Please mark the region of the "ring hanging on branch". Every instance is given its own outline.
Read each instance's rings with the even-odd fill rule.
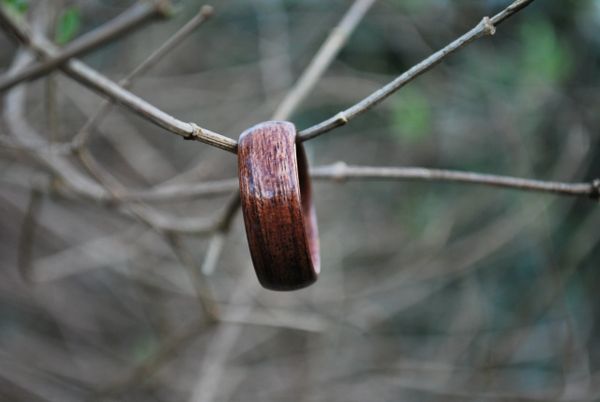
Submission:
[[[271,121],[256,125],[241,134],[238,143],[238,167],[241,202],[247,238],[254,267],[260,283],[267,289],[283,291],[300,289],[309,285],[316,281],[320,268],[318,231],[315,211],[311,197],[311,189],[306,156],[302,144],[296,144],[297,129],[291,122]]]

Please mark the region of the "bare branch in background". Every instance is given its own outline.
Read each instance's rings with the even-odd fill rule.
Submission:
[[[226,206],[223,213],[209,242],[209,246],[204,258],[201,269],[202,273],[206,275],[212,274],[217,266],[220,255],[225,245],[225,239],[230,230],[234,218],[241,205],[241,200],[238,192],[236,191]]]
[[[138,115],[170,132],[191,140],[196,140],[230,152],[235,153],[237,142],[229,138],[201,127],[194,123],[187,123],[177,119],[134,94],[124,89],[114,82],[78,60],[71,58],[60,67],[65,73],[84,85],[116,102],[125,106]],[[0,9],[0,14],[4,26],[9,26],[14,31],[19,33],[18,38],[37,52],[48,57],[55,57],[60,51],[54,44],[42,36],[31,37],[30,29],[24,22],[16,20],[7,14],[5,10]]]
[[[187,272],[194,287],[196,297],[200,306],[208,320],[213,322],[218,320],[220,315],[219,309],[217,305],[211,288],[205,277],[202,273],[200,266],[198,266],[195,258],[185,245],[181,236],[173,232],[165,235],[168,243],[171,247],[178,260]]]
[[[37,217],[42,206],[43,196],[38,190],[32,189],[30,193],[29,201],[21,227],[21,231],[18,244],[17,265],[22,278],[26,281],[30,281],[32,264],[31,263],[37,222]]]
[[[197,15],[194,17],[174,34],[125,77],[118,82],[121,87],[128,88],[132,86],[132,80],[141,75],[150,69],[172,51],[200,26],[212,16],[214,11],[211,6],[206,5],[201,7]],[[90,133],[93,129],[108,113],[112,105],[111,100],[106,100],[81,128],[72,141],[76,147],[80,147],[84,145]]]
[[[485,17],[472,29],[460,37],[414,66],[391,82],[349,108],[324,121],[299,132],[299,141],[306,141],[346,124],[355,117],[369,110],[422,74],[426,72],[452,54],[481,37],[495,34],[495,24],[503,21],[533,2],[535,0],[517,0],[492,18]]]
[[[258,25],[258,44],[260,59],[261,83],[265,97],[268,99],[291,85],[293,78],[289,27],[290,23],[286,9],[285,4],[278,0],[260,0],[252,2],[255,12]]]
[[[119,38],[153,18],[167,16],[169,6],[162,4],[146,2],[137,2],[123,13],[106,24],[76,39],[66,47],[56,52],[42,61],[31,64],[14,73],[0,77],[0,93],[24,81],[31,80],[47,74],[68,60],[91,51]],[[0,15],[3,26],[11,26],[10,18],[4,10]],[[21,32],[16,36],[22,38],[26,35]]]
[[[286,120],[298,106],[302,100],[306,98],[320,77],[321,77],[347,41],[350,35],[376,0],[362,0],[354,2],[352,6],[346,13],[337,26],[333,28],[330,34],[315,55],[294,86],[287,94],[273,115],[273,120]]]
[[[311,167],[311,177],[315,180],[330,180],[343,182],[349,180],[438,181],[471,184],[537,192],[553,193],[557,195],[580,196],[597,199],[600,190],[600,181],[596,179],[590,182],[574,183],[556,182],[464,171],[417,167],[376,167],[349,165],[342,162],[338,162],[334,164]],[[171,185],[148,190],[133,191],[129,190],[119,193],[118,197],[104,196],[96,198],[97,202],[125,203],[138,201],[162,203],[198,198],[215,197],[229,194],[239,187],[238,178],[177,185]],[[35,188],[39,191],[48,191],[48,185],[41,183]]]
[[[346,42],[375,0],[356,0],[325,40],[322,46],[301,75],[299,79],[289,91],[275,112],[272,119],[287,120],[291,114],[309,94]],[[241,205],[239,195],[237,179],[230,184],[235,184],[234,195],[223,218],[221,229],[216,231],[210,239],[209,248],[204,261],[202,271],[206,274],[211,274],[217,265],[220,254],[224,248],[225,238],[230,227],[232,219]],[[227,181],[223,181],[224,187],[229,185]],[[215,190],[221,190],[218,183]]]
[[[311,171],[311,176],[315,179],[330,179],[342,181],[359,179],[384,180],[407,180],[455,182],[490,186],[537,192],[545,192],[559,195],[580,196],[586,196],[597,200],[600,195],[600,179],[596,179],[589,183],[568,183],[527,179],[513,177],[462,171],[424,168],[418,167],[375,167],[346,165],[343,161],[331,165],[315,167]]]
[[[42,152],[35,153],[36,158],[58,177],[67,188],[80,196],[98,201],[114,200],[118,203],[119,195],[118,189],[108,189],[98,184],[85,175],[66,158]],[[44,140],[26,121],[24,114],[25,88],[15,87],[7,92],[5,97],[6,103],[3,113],[9,131],[12,135],[13,140],[27,147],[30,142],[37,143]],[[134,214],[153,227],[166,231],[202,234],[213,231],[218,222],[218,218],[180,218],[168,217],[148,207],[142,208],[134,205]],[[111,181],[111,185],[116,186],[115,182],[110,179],[110,175],[101,168],[92,158],[87,158],[84,164],[92,175],[106,185],[107,181]],[[11,68],[16,69],[28,62],[29,58],[27,54],[21,53]],[[85,153],[84,149],[79,150]]]
[[[408,83],[440,62],[446,57],[482,36],[494,34],[495,30],[494,23],[500,23],[533,2],[534,0],[518,0],[491,18],[485,18],[474,28],[450,44],[413,67],[393,81],[372,94],[355,105],[320,123],[299,132],[299,141],[305,141],[345,124],[354,117],[370,109]],[[171,132],[189,139],[197,140],[235,154],[237,141],[201,127],[194,123],[185,123],[171,116],[130,92],[123,89],[113,82],[82,63],[75,60],[71,60],[63,66],[64,71],[83,84],[121,104],[125,105],[132,111]],[[16,36],[26,44],[30,44],[37,51],[51,57],[58,52],[54,46],[44,38],[34,38],[28,37],[28,28],[17,23],[6,15],[3,15],[3,24],[13,27],[13,31],[20,33]],[[278,118],[286,118],[280,110]]]
[[[288,102],[287,106],[281,103],[274,115],[274,119],[287,119],[294,110],[306,97],[325,71],[365,14],[372,4],[371,0],[356,0],[335,28],[330,33],[320,50],[285,97],[283,102]],[[221,323],[217,329],[218,335],[209,345],[207,355],[202,364],[201,373],[189,402],[211,401],[216,397],[219,385],[223,377],[225,363],[235,344],[241,332],[240,328],[227,323]],[[209,274],[214,271],[225,245],[225,238],[230,228],[233,217],[241,205],[239,190],[236,190],[228,206],[227,213],[223,216],[222,225],[211,237],[208,250],[202,268],[203,274]],[[250,287],[253,276],[246,273],[237,281],[231,300],[231,304],[248,304],[237,311],[239,318],[249,317],[253,310],[253,304],[245,301],[253,299],[253,294],[247,295],[246,289]],[[344,34],[339,37],[341,31]]]

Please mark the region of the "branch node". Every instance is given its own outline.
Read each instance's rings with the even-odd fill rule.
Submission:
[[[340,112],[336,115],[335,119],[343,125],[347,124],[349,121],[348,117],[346,116],[344,112]]]
[[[596,201],[600,201],[600,178],[599,178],[592,180],[591,187],[590,198]]]
[[[48,189],[49,194],[51,197],[67,189],[67,186],[63,179],[56,176],[51,176],[48,181],[47,187]]]
[[[332,177],[334,181],[339,182],[344,182],[346,179],[346,171],[347,165],[344,161],[339,161],[332,165],[333,175]]]
[[[214,7],[210,5],[203,5],[200,10],[201,15],[205,17],[205,18],[209,18],[213,16],[214,12]]]
[[[486,35],[494,35],[496,31],[496,28],[493,23],[491,19],[487,16],[482,19],[481,24],[482,24],[484,29],[483,33]]]
[[[204,132],[202,128],[196,124],[192,122],[188,123],[192,128],[192,132],[183,137],[184,140],[197,140],[204,135]]]
[[[85,138],[81,137],[75,137],[71,143],[70,145],[69,152],[74,156],[79,156],[83,150],[86,144]]]
[[[174,10],[170,0],[155,0],[154,5],[158,14],[162,17],[165,18],[170,18],[174,14]]]
[[[527,0],[518,0],[516,1],[507,7],[506,11],[511,12],[520,11],[518,10],[526,6],[531,2]]]

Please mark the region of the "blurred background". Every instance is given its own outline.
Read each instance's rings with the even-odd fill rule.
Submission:
[[[240,213],[234,216],[228,232],[158,231],[137,219],[134,208],[144,205],[174,221],[192,224],[221,215],[231,198],[230,193],[153,201],[97,201],[69,189],[38,155],[44,142],[68,143],[103,102],[101,97],[58,72],[3,93],[0,136],[36,135],[37,142],[28,149],[6,140],[0,148],[0,401],[361,401],[600,400],[600,284],[600,206],[591,200],[452,183],[347,180],[317,180],[313,185],[321,238],[322,276],[314,286],[288,294],[262,290],[254,276]],[[349,124],[305,144],[313,167],[340,161],[358,165],[445,168],[579,183],[599,177],[600,2],[592,0],[538,1],[500,25],[495,35],[476,41]],[[132,91],[170,114],[235,138],[247,127],[269,118],[352,1],[229,0],[215,2],[215,15],[148,72],[134,81]],[[311,94],[290,118],[299,128],[306,128],[348,107],[509,4],[509,0],[377,0]],[[90,134],[87,150],[117,185],[134,191],[236,178],[236,156],[198,142],[183,141],[116,105]],[[62,45],[121,14],[133,1],[97,0],[2,0]],[[197,13],[204,2],[176,1],[172,17],[147,23],[121,39],[82,57],[83,61],[116,81],[123,77]],[[21,53],[12,38],[0,31],[0,68],[4,74]],[[74,155],[58,154],[48,158],[63,158],[90,181],[98,182]],[[21,126],[11,120],[11,102],[19,102]]]

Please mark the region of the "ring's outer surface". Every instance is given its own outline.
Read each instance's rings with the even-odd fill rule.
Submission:
[[[310,181],[305,153],[301,144],[296,144],[296,128],[291,122],[271,121],[259,124],[242,133],[238,142],[238,168],[242,208],[247,237],[254,267],[260,283],[264,288],[282,291],[299,289],[309,285],[316,281],[320,268],[318,232],[315,211],[312,203]]]

